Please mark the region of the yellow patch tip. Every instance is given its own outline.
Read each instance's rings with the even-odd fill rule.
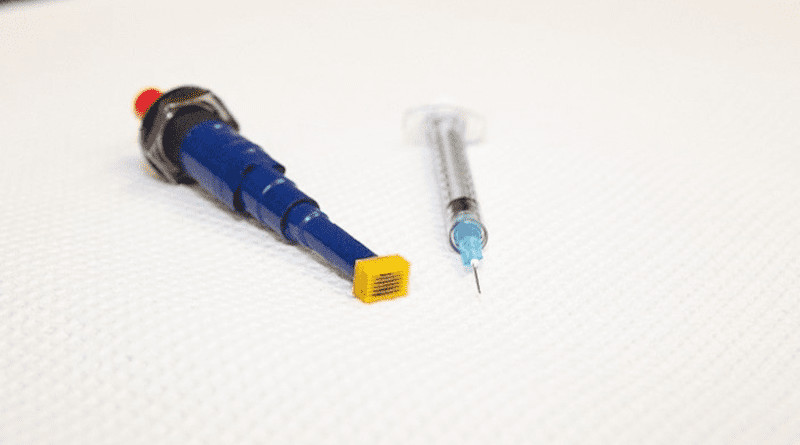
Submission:
[[[355,296],[365,303],[373,303],[378,301],[400,297],[407,295],[410,266],[409,262],[399,255],[390,255],[388,256],[379,256],[357,260],[355,266],[353,286],[353,292]]]

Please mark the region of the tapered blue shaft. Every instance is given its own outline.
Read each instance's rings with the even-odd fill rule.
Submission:
[[[376,256],[373,252],[327,218],[314,200],[302,192],[284,174],[285,168],[273,159],[262,149],[238,134],[233,128],[219,120],[207,120],[191,128],[181,143],[179,157],[184,170],[205,189],[233,210],[248,213],[266,226],[283,236],[287,241],[301,244],[319,254],[348,277],[352,278],[356,260]]]

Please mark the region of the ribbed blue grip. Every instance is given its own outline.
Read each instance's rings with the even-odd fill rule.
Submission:
[[[187,132],[180,147],[180,160],[187,174],[196,180],[204,188],[233,210],[246,212],[291,242],[297,242],[315,251],[348,276],[352,278],[356,260],[376,255],[331,221],[320,211],[316,202],[297,188],[294,183],[283,175],[284,168],[257,146],[239,135],[233,128],[218,120],[210,120],[196,125]]]
[[[260,166],[282,172],[286,170],[259,147],[239,135],[233,128],[221,121],[209,120],[196,125],[188,131],[181,144],[180,159],[185,171],[207,190],[233,210],[243,210],[237,207],[236,195],[246,171],[254,166]]]

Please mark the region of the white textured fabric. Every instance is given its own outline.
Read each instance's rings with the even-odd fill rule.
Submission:
[[[544,5],[507,1],[380,4],[373,2],[147,2],[139,0],[0,3],[0,444],[410,444],[800,444],[800,40],[797,4],[678,2],[641,5],[610,1]],[[140,88],[151,85],[167,89],[186,83],[209,87],[224,100],[241,124],[242,133],[287,166],[287,173],[338,224],[379,254],[401,253],[413,264],[409,297],[366,306],[350,295],[350,284],[319,259],[216,204],[196,188],[164,184],[143,164],[130,102]],[[488,139],[468,152],[490,239],[481,273],[482,297],[449,248],[429,155],[403,141],[402,113],[443,95],[485,116]]]

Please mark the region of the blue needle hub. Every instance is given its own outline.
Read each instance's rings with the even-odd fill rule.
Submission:
[[[461,256],[463,266],[468,268],[474,266],[473,261],[483,260],[482,247],[483,245],[481,236],[482,236],[481,226],[477,223],[470,220],[457,223],[453,230],[453,239],[457,249]]]

